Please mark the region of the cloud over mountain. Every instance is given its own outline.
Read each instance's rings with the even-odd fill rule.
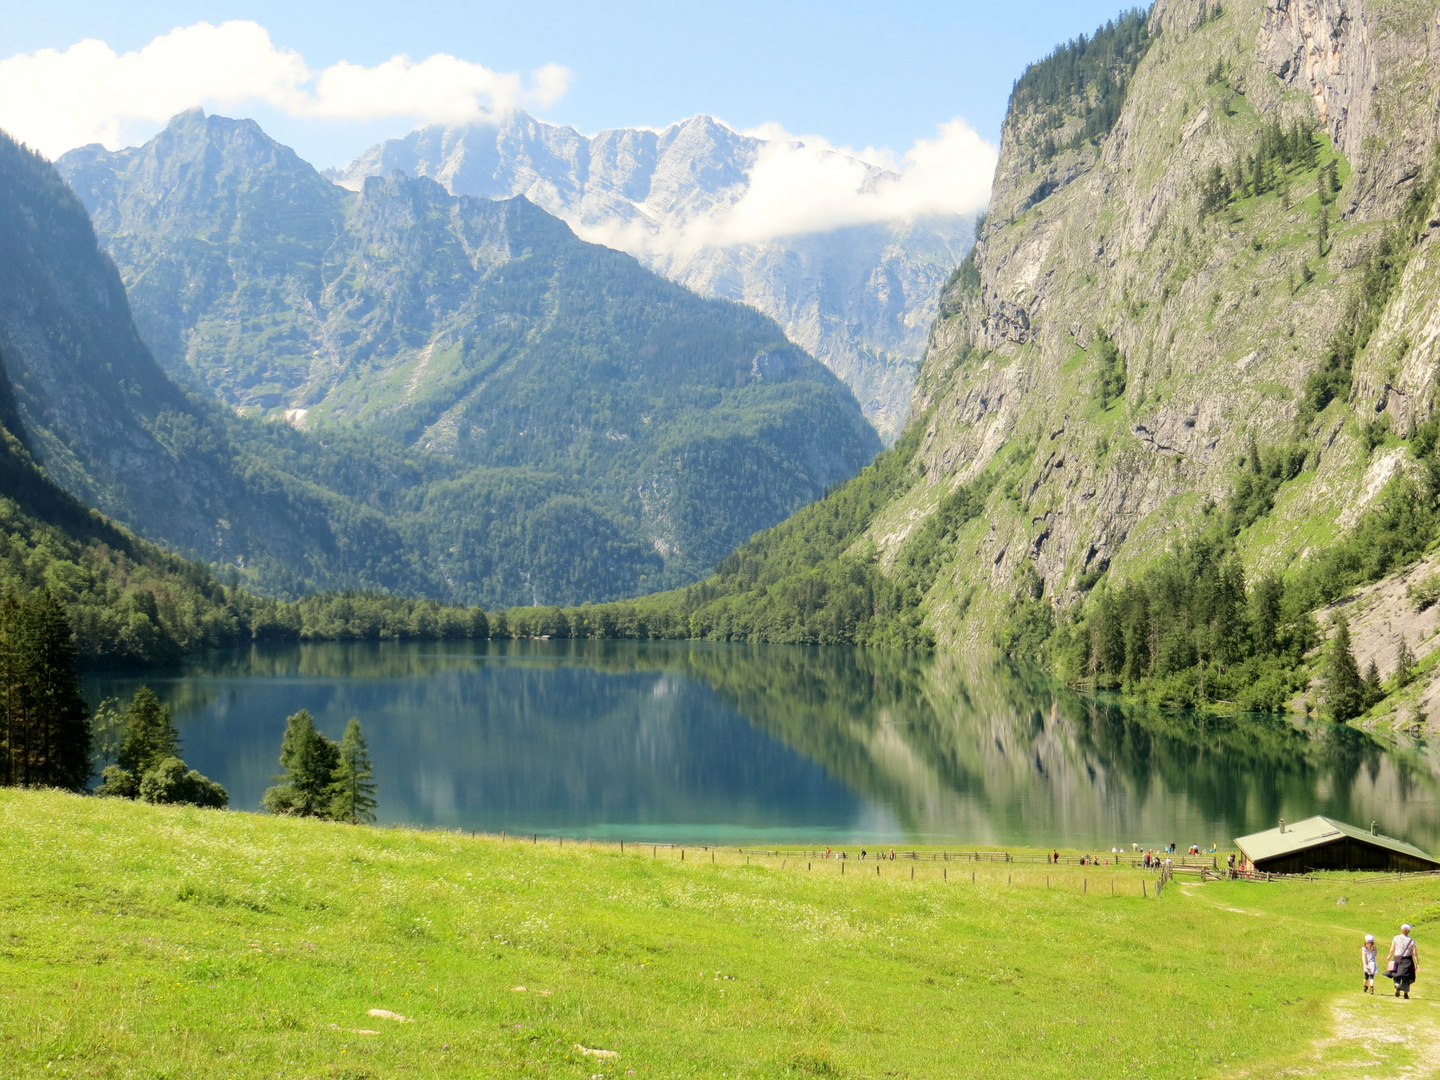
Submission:
[[[535,70],[528,80],[443,53],[417,61],[400,54],[370,68],[344,61],[313,71],[298,52],[275,46],[265,28],[252,21],[236,20],[214,25],[202,22],[160,35],[139,50],[118,54],[103,41],[88,38],[63,51],[46,49],[0,60],[0,127],[52,157],[79,145],[99,142],[114,150],[140,131],[147,136],[174,114],[196,106],[237,110],[264,105],[296,118],[347,121],[399,118],[426,123],[467,123],[525,105],[553,105],[568,89],[569,71],[554,63]]]

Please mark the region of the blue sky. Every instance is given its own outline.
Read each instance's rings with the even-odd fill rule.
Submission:
[[[517,4],[431,2],[422,4],[278,2],[270,0],[144,3],[82,2],[0,4],[0,60],[45,49],[65,50],[83,38],[100,38],[119,54],[139,49],[161,34],[202,21],[252,20],[267,30],[276,49],[295,51],[314,72],[341,62],[372,67],[401,52],[416,60],[444,52],[500,73],[527,74],[548,64],[569,69],[563,95],[542,105],[533,98],[521,102],[539,117],[590,132],[614,126],[659,126],[698,112],[712,113],[740,129],[775,123],[791,132],[820,135],[836,145],[887,147],[900,154],[948,121],[963,117],[983,138],[997,142],[1009,87],[1025,66],[1062,40],[1092,29],[1121,10],[1113,0],[1015,0],[1009,3],[762,3],[745,0],[721,4],[645,3],[599,4],[549,0]],[[226,111],[256,116],[271,132],[320,166],[343,162],[367,145],[415,126],[409,118],[308,118],[258,103]],[[124,132],[127,140],[145,135],[158,122],[146,119]],[[0,98],[0,126],[18,126]]]

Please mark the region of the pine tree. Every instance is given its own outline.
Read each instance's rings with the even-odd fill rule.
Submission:
[[[274,777],[278,784],[266,790],[262,798],[262,805],[271,812],[302,816],[327,816],[329,792],[339,760],[339,747],[315,729],[311,713],[303,709],[288,718],[280,755],[280,763],[285,772]]]
[[[1365,686],[1361,678],[1352,650],[1348,621],[1343,614],[1335,616],[1335,632],[1328,657],[1326,678],[1327,700],[1333,719],[1342,723],[1360,715],[1365,709]]]
[[[339,759],[330,788],[329,816],[334,820],[355,824],[374,822],[376,802],[373,770],[359,720],[351,717],[339,746]]]
[[[1395,680],[1398,687],[1404,687],[1410,684],[1414,678],[1415,657],[1408,644],[1408,640],[1402,636],[1396,650],[1395,673]]]

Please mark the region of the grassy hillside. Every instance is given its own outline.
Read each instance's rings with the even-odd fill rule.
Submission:
[[[19,1076],[349,1077],[432,1076],[852,1076],[971,1077],[1270,1076],[1302,1063],[1317,1077],[1397,1075],[1436,1029],[1428,1003],[1359,999],[1353,971],[1361,933],[1389,934],[1403,917],[1416,922],[1421,943],[1436,916],[1432,884],[1204,885],[1141,899],[1141,871],[1063,868],[995,864],[913,863],[845,862],[763,859],[716,851],[599,847],[348,827],[225,812],[178,810],[48,793],[0,791],[0,911],[0,1071]],[[368,1015],[376,1007],[410,1017],[406,1023]],[[615,1059],[581,1054],[576,1047],[617,1051]]]

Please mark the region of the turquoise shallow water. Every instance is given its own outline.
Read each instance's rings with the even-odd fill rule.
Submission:
[[[92,703],[148,684],[175,709],[187,762],[228,787],[235,809],[255,809],[274,772],[286,715],[307,707],[325,732],[337,739],[350,715],[362,720],[376,766],[380,821],[500,832],[697,843],[837,842],[1113,846],[1212,843],[1318,812],[1382,829],[1433,850],[1440,845],[1440,762],[1427,746],[1389,747],[1351,729],[1262,717],[1222,718],[1125,710],[1080,698],[1044,679],[953,656],[794,646],[558,641],[474,643],[340,643],[257,647],[198,658],[179,671],[132,677],[96,674],[86,681]]]

